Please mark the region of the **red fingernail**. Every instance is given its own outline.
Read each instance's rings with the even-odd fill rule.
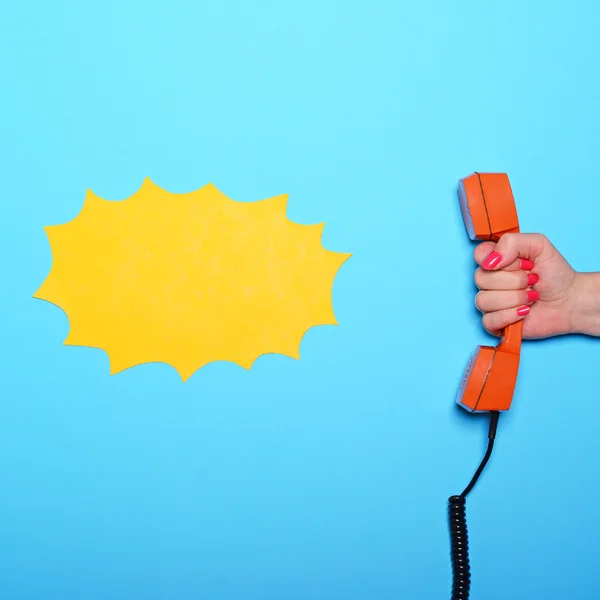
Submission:
[[[522,259],[521,262],[521,266],[522,270],[530,271],[534,268],[534,264],[533,261],[526,259]]]
[[[523,306],[519,308],[518,307],[517,312],[518,316],[526,316],[530,311],[530,307],[528,306]]]
[[[497,266],[503,258],[501,254],[493,250],[485,259],[482,264],[482,268],[490,270]]]
[[[527,293],[528,301],[530,302],[534,302],[538,300],[539,298],[539,294],[537,291],[533,290],[529,290]]]
[[[528,286],[532,286],[536,284],[539,280],[539,276],[537,274],[531,273],[529,273],[527,278]]]

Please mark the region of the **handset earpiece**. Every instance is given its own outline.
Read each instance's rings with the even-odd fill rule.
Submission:
[[[505,329],[500,343],[496,347],[488,346],[478,346],[470,358],[459,387],[456,402],[470,412],[503,411],[510,409],[518,374],[522,336],[522,320]],[[470,239],[497,241],[506,233],[519,232],[519,223],[514,199],[508,176],[504,174],[485,174],[475,173],[459,181],[459,199],[463,217]]]

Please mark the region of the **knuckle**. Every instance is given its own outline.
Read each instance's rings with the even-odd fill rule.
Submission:
[[[535,233],[530,235],[532,241],[531,246],[535,254],[538,255],[545,251],[548,247],[552,246],[550,241],[544,234],[540,233]]]
[[[476,306],[483,312],[487,312],[493,310],[493,292],[485,291],[478,292]]]
[[[475,299],[475,305],[477,309],[483,312],[485,311],[486,300],[485,296],[485,292],[480,292],[476,294]]]
[[[497,325],[497,316],[493,313],[485,313],[482,318],[482,324],[486,331],[491,333],[495,331],[499,328]]]
[[[485,274],[482,268],[477,268],[474,274],[474,282],[477,287],[481,289],[483,287],[485,280]]]
[[[518,243],[518,238],[520,234],[516,233],[508,233],[503,235],[501,239],[502,245],[506,248],[511,248],[516,244]]]

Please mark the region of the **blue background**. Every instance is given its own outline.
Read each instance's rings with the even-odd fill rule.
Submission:
[[[1,205],[0,222],[2,341],[0,423],[0,596],[7,600],[348,600],[449,597],[450,577],[445,500],[465,486],[484,450],[486,423],[456,408],[455,390],[472,347],[487,340],[473,307],[472,252],[458,209],[456,180],[476,170],[509,172],[524,230],[545,232],[578,270],[600,270],[597,237],[600,202],[598,2],[514,1],[267,1],[18,1],[3,3],[0,12]],[[146,175],[170,191],[192,191],[211,181],[231,197],[250,201],[289,192],[289,218],[303,223],[326,222],[324,244],[332,250],[354,253],[334,283],[334,304],[340,327],[313,328],[302,342],[302,361],[264,356],[249,373],[229,364],[211,364],[183,386],[173,368],[151,364],[109,378],[107,357],[100,351],[62,346],[69,323],[59,308],[30,298],[49,272],[52,256],[42,226],[65,222],[79,213],[87,187],[106,198],[123,199],[137,190]],[[598,599],[599,516],[598,343],[581,337],[525,344],[515,407],[501,422],[497,452],[469,502],[475,599]]]

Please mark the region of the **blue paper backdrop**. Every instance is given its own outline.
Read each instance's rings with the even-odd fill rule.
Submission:
[[[448,598],[450,578],[445,500],[467,483],[484,449],[486,424],[454,407],[455,390],[472,347],[486,340],[473,307],[471,247],[463,227],[455,193],[457,179],[476,170],[510,173],[524,230],[545,232],[579,270],[600,270],[597,233],[600,214],[599,3],[590,1],[506,0],[501,2],[269,0],[55,2],[19,0],[0,7],[1,310],[0,493],[0,596],[7,600],[377,600]],[[304,338],[301,362],[274,356],[262,358],[249,373],[229,364],[210,365],[183,386],[173,368],[148,365],[109,378],[107,357],[100,351],[62,346],[69,324],[61,310],[30,298],[50,270],[51,254],[42,226],[71,220],[81,208],[86,187],[106,198],[121,199],[136,191],[146,175],[170,191],[191,191],[211,181],[233,198],[250,201],[289,192],[289,217],[303,223],[327,221],[323,242],[330,249],[354,254],[335,280],[334,303],[340,326],[314,329]],[[474,577],[473,598],[507,600],[598,599],[600,437],[598,433],[600,341],[573,338],[526,344],[514,410],[501,421],[496,457],[469,502]]]

